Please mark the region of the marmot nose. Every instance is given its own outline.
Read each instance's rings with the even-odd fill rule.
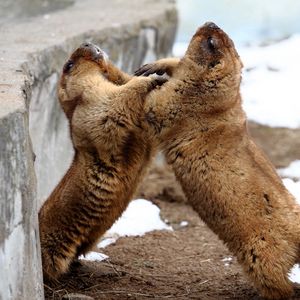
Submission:
[[[207,22],[203,25],[206,27],[208,27],[212,29],[219,29],[219,28],[215,23],[211,22]]]
[[[96,46],[93,44],[89,42],[86,42],[82,44],[81,47],[84,48],[94,49]]]
[[[80,48],[86,49],[87,50],[95,56],[95,58],[99,57],[103,54],[100,48],[92,43],[88,42],[84,42],[86,43],[81,44]]]

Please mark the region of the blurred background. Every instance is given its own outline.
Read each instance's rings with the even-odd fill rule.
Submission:
[[[225,30],[232,38],[238,46],[267,44],[291,36],[292,34],[300,32],[300,2],[296,0],[267,0],[263,1],[255,0],[213,0],[209,1],[189,0],[177,0],[177,5],[179,13],[179,25],[175,50],[181,44],[187,43],[195,30],[201,24],[209,20],[213,21]]]
[[[106,50],[114,63],[125,71],[131,73],[142,64],[167,56],[183,56],[190,40],[198,27],[208,21],[212,21],[225,30],[233,40],[244,64],[241,88],[244,108],[249,118],[249,130],[254,139],[266,152],[282,177],[286,186],[300,202],[300,90],[299,86],[300,54],[300,0],[294,0],[109,0],[0,0],[0,224],[0,261],[5,263],[0,269],[0,299],[28,299],[43,299],[37,217],[38,210],[70,165],[73,155],[73,148],[70,140],[68,123],[56,98],[56,90],[62,67],[72,51],[85,40],[96,43]],[[104,239],[97,247],[106,253],[104,260],[110,255],[106,281],[104,276],[75,278],[72,286],[58,286],[56,290],[46,290],[46,299],[59,299],[68,291],[78,292],[77,286],[95,286],[94,293],[98,299],[119,299],[128,293],[128,297],[136,294],[135,299],[140,299],[141,292],[147,292],[147,299],[155,298],[186,299],[191,295],[196,299],[243,299],[255,299],[253,289],[245,282],[236,261],[187,204],[183,193],[170,167],[163,163],[163,159],[157,159],[134,197],[151,200],[133,201],[124,215],[106,234]],[[300,269],[293,268],[291,280],[300,282]],[[125,292],[113,298],[107,298],[114,288]],[[153,230],[164,229],[135,239],[127,236],[140,235]],[[126,239],[116,240],[125,235]],[[113,260],[117,257],[121,264]]]

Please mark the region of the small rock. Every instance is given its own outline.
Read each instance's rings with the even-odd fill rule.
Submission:
[[[181,227],[184,227],[188,226],[188,221],[181,221],[180,224]]]
[[[83,294],[75,293],[69,293],[71,294],[67,294],[62,297],[62,299],[69,300],[93,300],[95,299],[91,297]]]

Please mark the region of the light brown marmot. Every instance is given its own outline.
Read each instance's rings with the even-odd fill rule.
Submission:
[[[146,119],[155,128],[168,162],[172,165],[176,175],[190,203],[206,223],[220,238],[236,256],[248,276],[264,297],[271,299],[287,298],[293,293],[292,285],[288,278],[288,274],[293,265],[299,260],[300,226],[300,209],[294,198],[286,189],[271,163],[253,141],[248,132],[246,117],[241,105],[240,86],[242,64],[231,39],[218,27],[213,23],[207,23],[199,28],[193,37],[182,60],[172,59],[165,59],[153,64],[146,65],[136,72],[136,75],[166,72],[173,77],[158,91],[153,91],[147,96]]]
[[[62,274],[68,271],[70,265],[80,254],[84,254],[90,249],[106,230],[110,228],[127,206],[146,167],[149,163],[154,151],[154,142],[141,117],[144,113],[144,100],[148,92],[157,86],[157,79],[142,77],[131,77],[123,73],[108,61],[101,49],[91,43],[85,43],[73,53],[68,61],[64,66],[58,89],[58,95],[60,103],[69,121],[71,137],[75,152],[74,159],[69,169],[42,207],[39,213],[39,220],[42,256],[43,270],[45,279],[56,279]]]

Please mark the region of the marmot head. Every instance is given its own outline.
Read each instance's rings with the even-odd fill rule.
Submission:
[[[220,80],[226,77],[232,76],[234,80],[240,83],[241,72],[242,64],[233,42],[224,31],[220,29],[217,25],[211,22],[207,22],[196,31],[189,45],[185,56],[190,59],[195,63],[200,66],[201,77]]]
[[[97,78],[102,77],[104,81],[108,76],[108,59],[106,54],[97,46],[91,43],[83,43],[80,47],[75,50],[64,66],[58,88],[58,97],[61,105],[68,119],[70,120],[81,96],[85,88],[88,88],[88,84],[92,85],[93,76],[96,75]]]
[[[107,90],[114,84],[110,78],[113,71],[112,65],[109,61],[106,54],[97,46],[90,43],[84,43],[79,48],[74,51],[64,66],[58,87],[58,95],[59,101],[69,121],[71,136],[74,148],[78,150],[91,151],[95,148],[99,140],[101,122],[105,122],[106,117],[105,102]]]

